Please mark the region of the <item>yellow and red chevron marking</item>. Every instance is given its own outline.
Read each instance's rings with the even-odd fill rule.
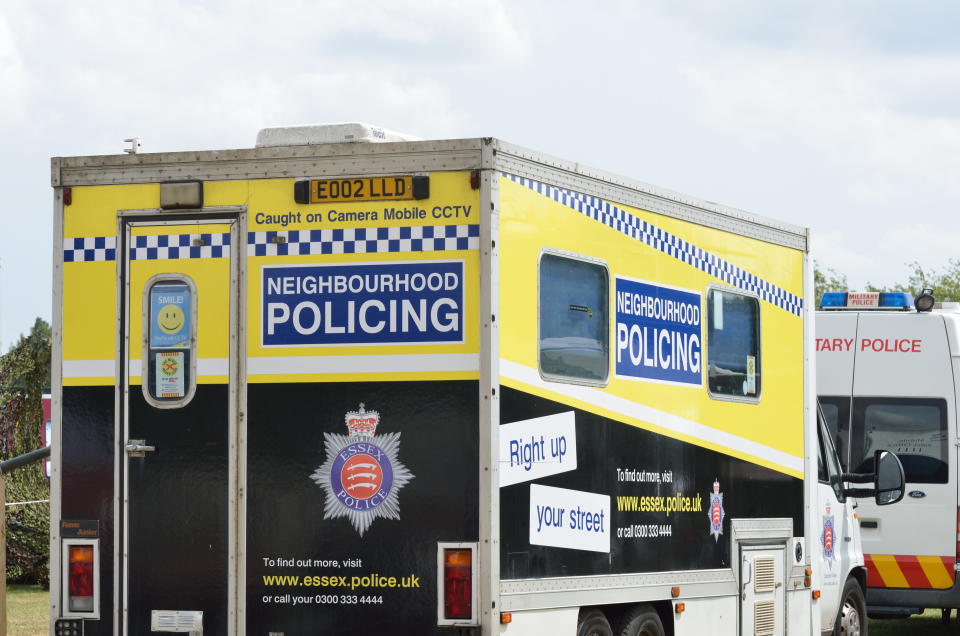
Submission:
[[[865,562],[868,572],[867,587],[946,589],[953,586],[955,574],[955,557],[864,554]]]

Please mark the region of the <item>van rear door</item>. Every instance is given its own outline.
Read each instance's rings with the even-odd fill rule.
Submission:
[[[952,586],[955,574],[957,489],[955,432],[956,408],[952,362],[943,317],[937,314],[879,313],[859,313],[855,350],[855,368],[852,399],[850,403],[849,468],[855,472],[873,472],[873,451],[883,449],[895,452],[904,464],[907,495],[895,508],[878,508],[871,500],[863,500],[859,511],[869,587],[946,589]]]

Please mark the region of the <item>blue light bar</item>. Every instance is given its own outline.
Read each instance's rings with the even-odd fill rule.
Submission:
[[[906,292],[882,292],[880,295],[879,306],[884,307],[890,307],[909,308],[913,306],[913,298],[911,294]]]
[[[847,300],[847,293],[841,292],[827,292],[823,294],[820,303],[820,308],[845,307]]]

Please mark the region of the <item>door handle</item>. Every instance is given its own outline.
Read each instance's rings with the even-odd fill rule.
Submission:
[[[129,457],[144,457],[146,452],[154,452],[156,447],[145,444],[145,440],[129,440],[125,445],[124,449]]]
[[[747,586],[752,580],[752,570],[751,563],[747,557],[744,557],[742,561],[742,566],[746,566],[742,570],[742,584],[741,599],[746,601],[746,592]]]

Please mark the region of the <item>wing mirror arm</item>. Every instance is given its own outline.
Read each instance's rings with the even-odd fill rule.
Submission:
[[[863,498],[874,497],[876,505],[888,505],[898,502],[903,498],[905,490],[905,474],[900,460],[894,453],[883,450],[876,450],[874,459],[875,473],[843,473],[842,478],[845,482],[856,483],[873,483],[873,488],[844,488],[844,494],[849,497],[856,498]]]
[[[876,477],[876,473],[842,473],[842,481],[852,483],[873,483]]]

